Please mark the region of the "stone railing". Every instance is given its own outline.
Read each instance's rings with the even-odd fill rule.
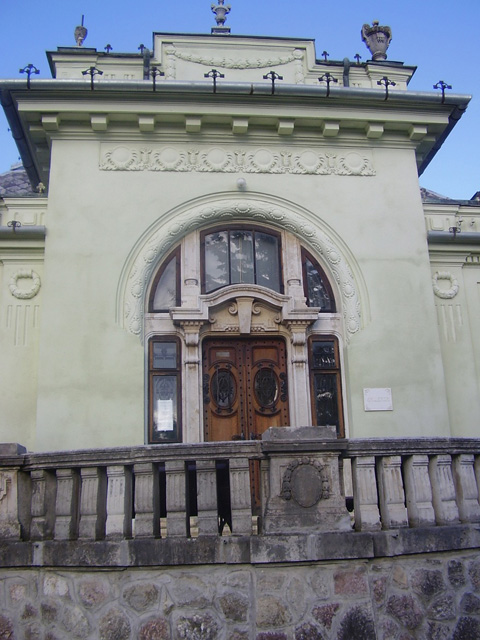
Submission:
[[[105,562],[105,544],[125,541],[152,544],[135,547],[135,559],[126,563],[142,563],[142,549],[159,549],[158,543],[169,546],[168,563],[187,562],[186,555],[174,556],[183,543],[196,540],[196,563],[202,539],[205,549],[217,545],[214,557],[218,561],[220,544],[238,545],[234,560],[220,553],[223,562],[248,560],[239,539],[267,561],[274,539],[296,538],[296,544],[286,552],[288,559],[347,553],[363,557],[394,554],[399,532],[413,532],[408,542],[403,533],[402,553],[409,544],[412,552],[421,552],[416,534],[421,530],[457,532],[447,545],[467,547],[478,545],[478,527],[473,526],[480,521],[480,439],[334,440],[315,428],[299,429],[271,428],[262,441],[226,442],[186,445],[169,445],[33,454],[24,452],[18,445],[0,445],[0,561],[9,565],[8,544],[17,545],[17,563],[35,563],[35,553],[46,543],[51,563],[59,559],[54,549],[69,543],[66,553],[76,555],[75,563],[82,563],[82,546],[103,543],[101,564]],[[340,540],[334,536],[342,536],[342,550],[326,552],[325,540]],[[312,535],[323,539],[312,553]],[[112,564],[123,564],[119,549]],[[302,552],[301,539],[309,540]]]

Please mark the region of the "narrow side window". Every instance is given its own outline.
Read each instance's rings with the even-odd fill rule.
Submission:
[[[149,443],[172,442],[181,442],[181,394],[180,344],[177,338],[171,337],[155,337],[149,341],[149,399],[148,403],[149,419]]]
[[[344,437],[344,432],[340,368],[338,342],[336,338],[327,336],[317,336],[310,338],[309,345],[310,373],[312,402],[313,424],[320,426],[335,426],[338,437]]]

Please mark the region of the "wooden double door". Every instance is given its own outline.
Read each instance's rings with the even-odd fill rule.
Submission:
[[[282,338],[237,338],[227,339],[215,337],[206,339],[203,344],[203,389],[205,441],[217,441],[258,439],[269,426],[284,426],[289,424],[288,407],[288,386],[285,343]]]

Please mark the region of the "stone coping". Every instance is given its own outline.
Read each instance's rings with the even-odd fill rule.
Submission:
[[[287,451],[341,451],[342,457],[407,455],[480,454],[480,439],[474,438],[382,438],[360,439],[338,439],[280,440],[232,441],[205,443],[185,443],[137,446],[34,453],[25,451],[21,445],[9,443],[0,444],[0,467],[46,468],[50,469],[77,466],[103,466],[111,464],[121,464],[132,465],[138,462],[152,462],[180,457],[185,460],[194,460],[206,456],[210,458],[237,457],[262,458],[265,453]]]
[[[115,540],[91,541],[87,540],[30,542],[10,541],[0,541],[0,565],[4,568],[37,567],[68,568],[74,567],[93,568],[124,568],[161,566],[263,564],[279,563],[284,564],[355,559],[370,559],[480,548],[480,525],[455,525],[446,526],[411,528],[374,532],[337,532],[303,535],[274,535],[213,537]]]

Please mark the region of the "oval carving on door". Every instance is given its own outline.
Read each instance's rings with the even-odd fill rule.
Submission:
[[[231,410],[235,399],[235,382],[234,377],[230,371],[226,369],[218,369],[212,377],[211,388],[211,397],[219,410]]]
[[[263,367],[256,373],[254,383],[254,389],[257,401],[262,409],[275,407],[278,396],[279,387],[276,375],[271,368]]]

